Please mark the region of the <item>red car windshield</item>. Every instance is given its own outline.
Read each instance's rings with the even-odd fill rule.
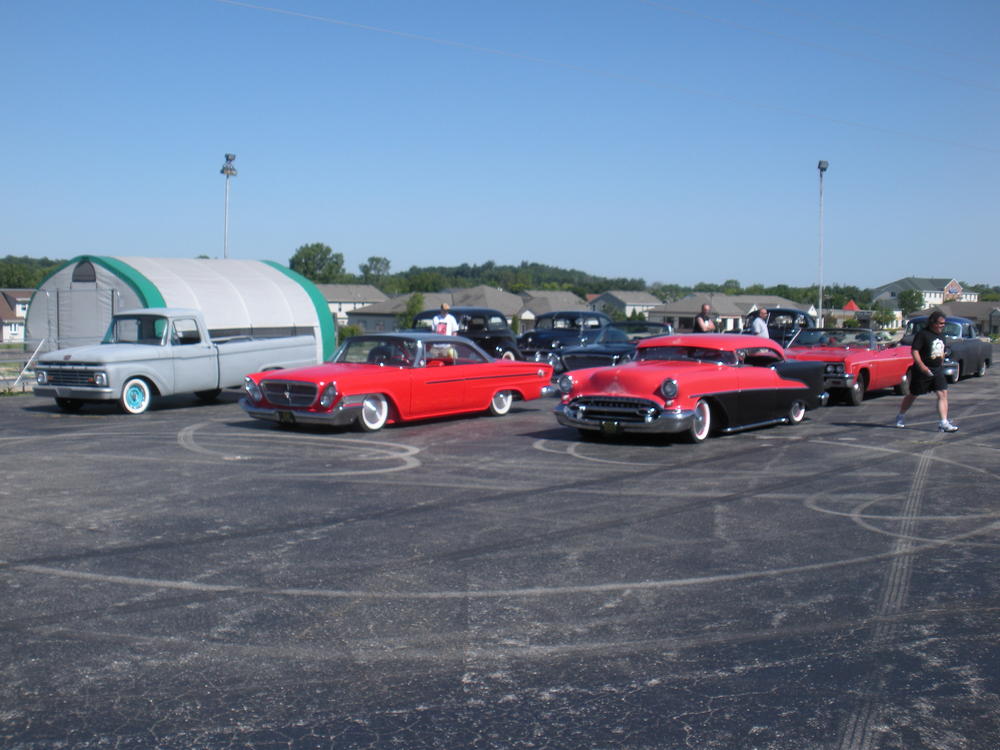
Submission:
[[[686,361],[707,362],[729,364],[737,364],[737,358],[734,352],[705,347],[679,346],[657,346],[641,348],[636,352],[636,359],[640,361]]]
[[[789,343],[788,348],[792,349],[799,348],[827,347],[842,348],[871,348],[875,343],[875,336],[872,331],[865,329],[847,329],[826,328],[822,329],[804,329],[798,332],[794,339]]]

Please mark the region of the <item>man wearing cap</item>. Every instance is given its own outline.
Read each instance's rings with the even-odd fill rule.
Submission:
[[[455,335],[458,328],[458,324],[456,319],[450,312],[450,305],[445,302],[441,304],[439,313],[432,318],[432,325],[435,333],[446,335]]]

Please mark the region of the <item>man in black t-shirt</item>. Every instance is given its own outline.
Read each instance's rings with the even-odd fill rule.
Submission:
[[[708,333],[709,332],[715,332],[717,328],[715,321],[711,315],[712,310],[710,304],[703,304],[701,308],[701,313],[695,317],[694,326],[694,332]]]
[[[947,381],[944,374],[943,367],[945,352],[945,341],[943,335],[945,315],[939,311],[934,311],[929,315],[926,327],[915,334],[911,347],[911,354],[914,363],[908,370],[910,392],[904,396],[896,420],[896,427],[905,427],[904,415],[913,403],[917,396],[933,391],[937,397],[937,410],[939,418],[939,432],[956,432],[959,428],[948,420]]]

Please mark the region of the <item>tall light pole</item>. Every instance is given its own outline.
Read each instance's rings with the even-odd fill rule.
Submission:
[[[824,323],[823,308],[823,258],[824,246],[823,223],[823,176],[829,165],[827,161],[822,160],[818,162],[819,180],[819,287],[818,312],[819,326],[823,327]]]
[[[237,169],[232,165],[237,155],[230,153],[225,153],[225,162],[220,171],[226,177],[225,188],[225,207],[224,230],[224,258],[228,258],[229,206],[230,178],[237,176]]]

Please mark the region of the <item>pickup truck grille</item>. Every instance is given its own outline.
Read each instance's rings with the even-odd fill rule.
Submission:
[[[620,422],[646,422],[648,414],[659,412],[660,408],[654,403],[645,399],[629,398],[595,397],[580,397],[572,401],[571,406],[576,407],[579,411],[580,416],[588,420],[603,421],[608,420]]]
[[[69,365],[58,363],[40,363],[35,369],[47,371],[47,384],[62,386],[94,386],[93,378],[96,365],[85,365],[77,364]]]
[[[277,381],[267,380],[262,383],[262,388],[268,401],[276,406],[298,407],[303,408],[311,406],[317,397],[317,389],[314,384],[290,381]]]

